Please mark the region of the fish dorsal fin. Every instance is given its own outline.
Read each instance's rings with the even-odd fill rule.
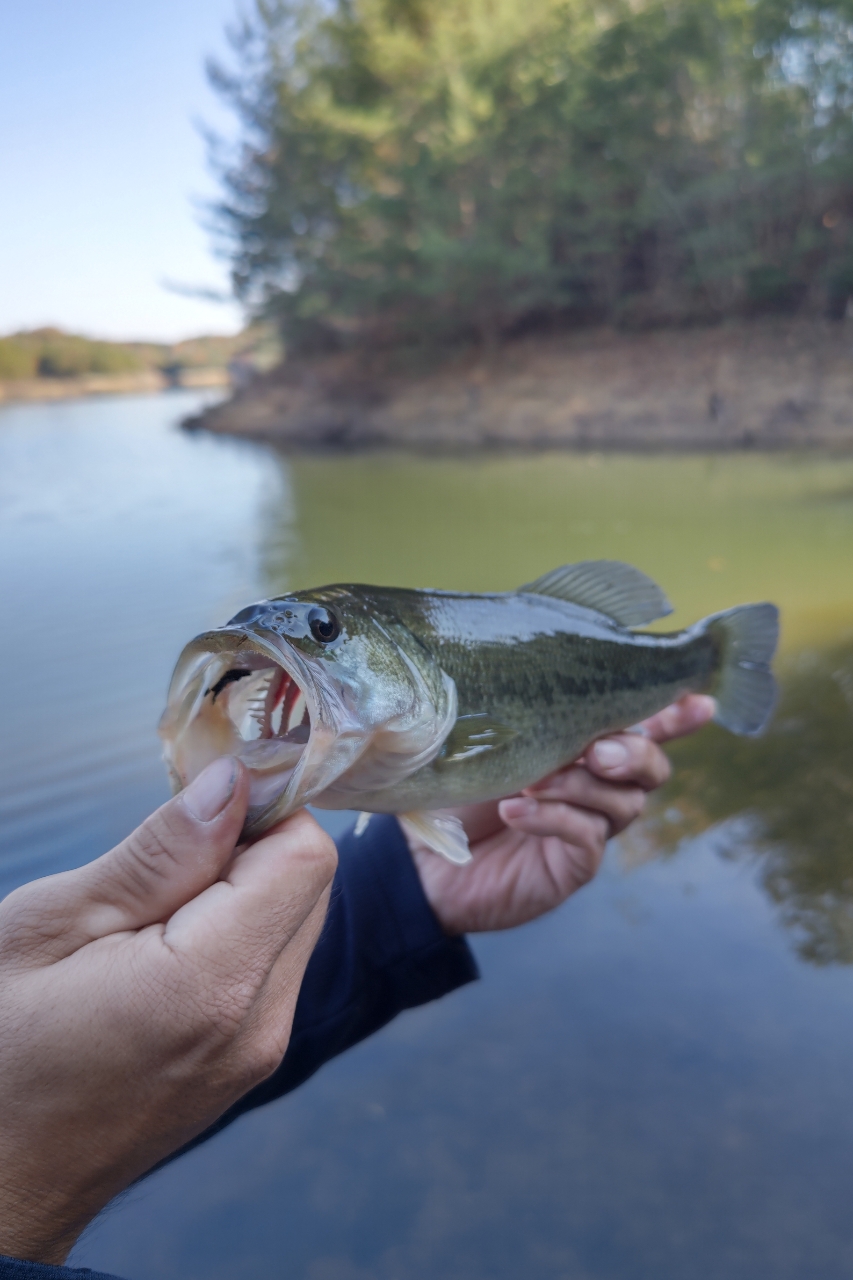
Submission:
[[[653,580],[636,568],[623,562],[606,560],[590,560],[562,566],[519,588],[520,592],[549,596],[595,610],[608,616],[624,627],[643,625],[672,613],[672,607],[662,590]]]
[[[406,832],[455,865],[464,865],[471,861],[472,857],[464,827],[457,817],[449,813],[438,811],[412,811],[399,815],[399,819]]]

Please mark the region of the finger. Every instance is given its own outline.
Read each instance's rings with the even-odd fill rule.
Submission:
[[[604,814],[585,810],[567,804],[544,801],[540,802],[529,797],[524,796],[501,800],[499,807],[501,818],[508,827],[540,837],[554,836],[567,843],[580,845],[586,847],[603,845],[610,833],[609,822]]]
[[[642,723],[639,727],[643,729],[654,742],[662,743],[692,733],[712,719],[716,712],[716,700],[708,695],[689,694]]]
[[[645,805],[646,793],[642,786],[628,782],[619,782],[598,778],[585,767],[573,766],[554,775],[543,784],[524,792],[525,796],[540,801],[560,802],[603,814],[608,820],[611,834],[618,834],[640,815]]]
[[[641,787],[645,790],[653,790],[667,780],[671,771],[670,763],[662,751],[649,737],[625,733],[602,739],[592,745],[585,754],[582,765],[575,764],[554,774],[525,790],[524,794],[538,798],[545,795],[557,797],[579,803],[572,794],[567,794],[565,788],[578,786],[584,770],[608,782]],[[576,770],[579,777],[568,784],[565,779],[572,777]]]
[[[248,776],[240,763],[229,756],[211,763],[180,795],[161,807],[116,848],[82,868],[25,885],[7,898],[0,909],[0,947],[25,952],[30,963],[48,963],[64,957],[97,938],[140,928],[165,918],[216,881],[230,857],[245,819],[248,800]]]
[[[607,840],[610,834],[607,820],[604,815],[591,813],[568,805],[534,801],[526,797],[515,797],[500,802],[501,815],[508,827],[538,838],[541,842],[541,850],[551,881],[562,899],[594,877],[602,861]]]
[[[210,975],[211,987],[222,999],[238,1003],[242,1019],[266,982],[279,956],[295,937],[330,886],[338,860],[333,841],[303,809],[245,851],[232,865],[227,875],[175,913],[165,925],[163,938],[171,949],[189,958],[194,967]]]
[[[591,773],[607,781],[638,786],[647,791],[655,789],[667,781],[671,773],[671,766],[666,756],[659,746],[650,739],[635,735],[621,734],[599,740],[586,753],[584,766]]]

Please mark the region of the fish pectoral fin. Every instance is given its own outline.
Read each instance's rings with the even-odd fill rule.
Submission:
[[[455,865],[464,865],[472,860],[467,836],[461,821],[453,815],[438,811],[413,811],[398,816],[406,832]]]
[[[562,566],[519,588],[519,592],[546,595],[595,610],[608,616],[625,627],[644,625],[672,613],[672,607],[662,589],[648,576],[629,564],[617,561],[590,560]]]
[[[460,761],[482,753],[493,750],[507,743],[517,736],[518,731],[486,714],[474,714],[458,717],[445,740],[437,760],[440,764]]]

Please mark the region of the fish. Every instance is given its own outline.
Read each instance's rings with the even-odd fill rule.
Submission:
[[[653,632],[640,629],[673,611],[662,589],[641,570],[618,561],[596,560],[564,565],[513,591],[484,594],[352,584],[325,586],[262,600],[239,611],[228,623],[191,639],[177,661],[159,731],[174,792],[181,790],[217,756],[235,754],[250,772],[250,799],[243,837],[253,839],[307,803],[323,809],[359,810],[358,833],[374,813],[396,813],[407,831],[460,866],[472,857],[461,822],[449,809],[514,794],[582,756],[596,738],[634,726],[691,691],[713,694],[718,722],[736,735],[758,735],[768,724],[777,698],[771,665],[778,639],[778,609],[771,603],[745,604],[712,615],[678,632]]]

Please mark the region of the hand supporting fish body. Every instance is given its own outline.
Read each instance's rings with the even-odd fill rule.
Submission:
[[[718,701],[717,721],[737,734],[760,734],[771,716],[776,694],[770,664],[778,638],[778,612],[772,604],[741,605],[671,634],[632,631],[672,611],[661,589],[638,570],[618,562],[591,561],[560,568],[514,592],[485,595],[353,585],[329,586],[260,602],[241,611],[224,627],[202,634],[187,645],[177,663],[160,729],[174,790],[182,789],[217,755],[236,754],[251,772],[251,804],[245,834],[254,837],[308,802],[320,808],[396,813],[430,847],[459,864],[471,858],[461,824],[442,809],[497,798],[520,790],[580,756],[592,740],[641,721],[688,692],[712,692]]]

